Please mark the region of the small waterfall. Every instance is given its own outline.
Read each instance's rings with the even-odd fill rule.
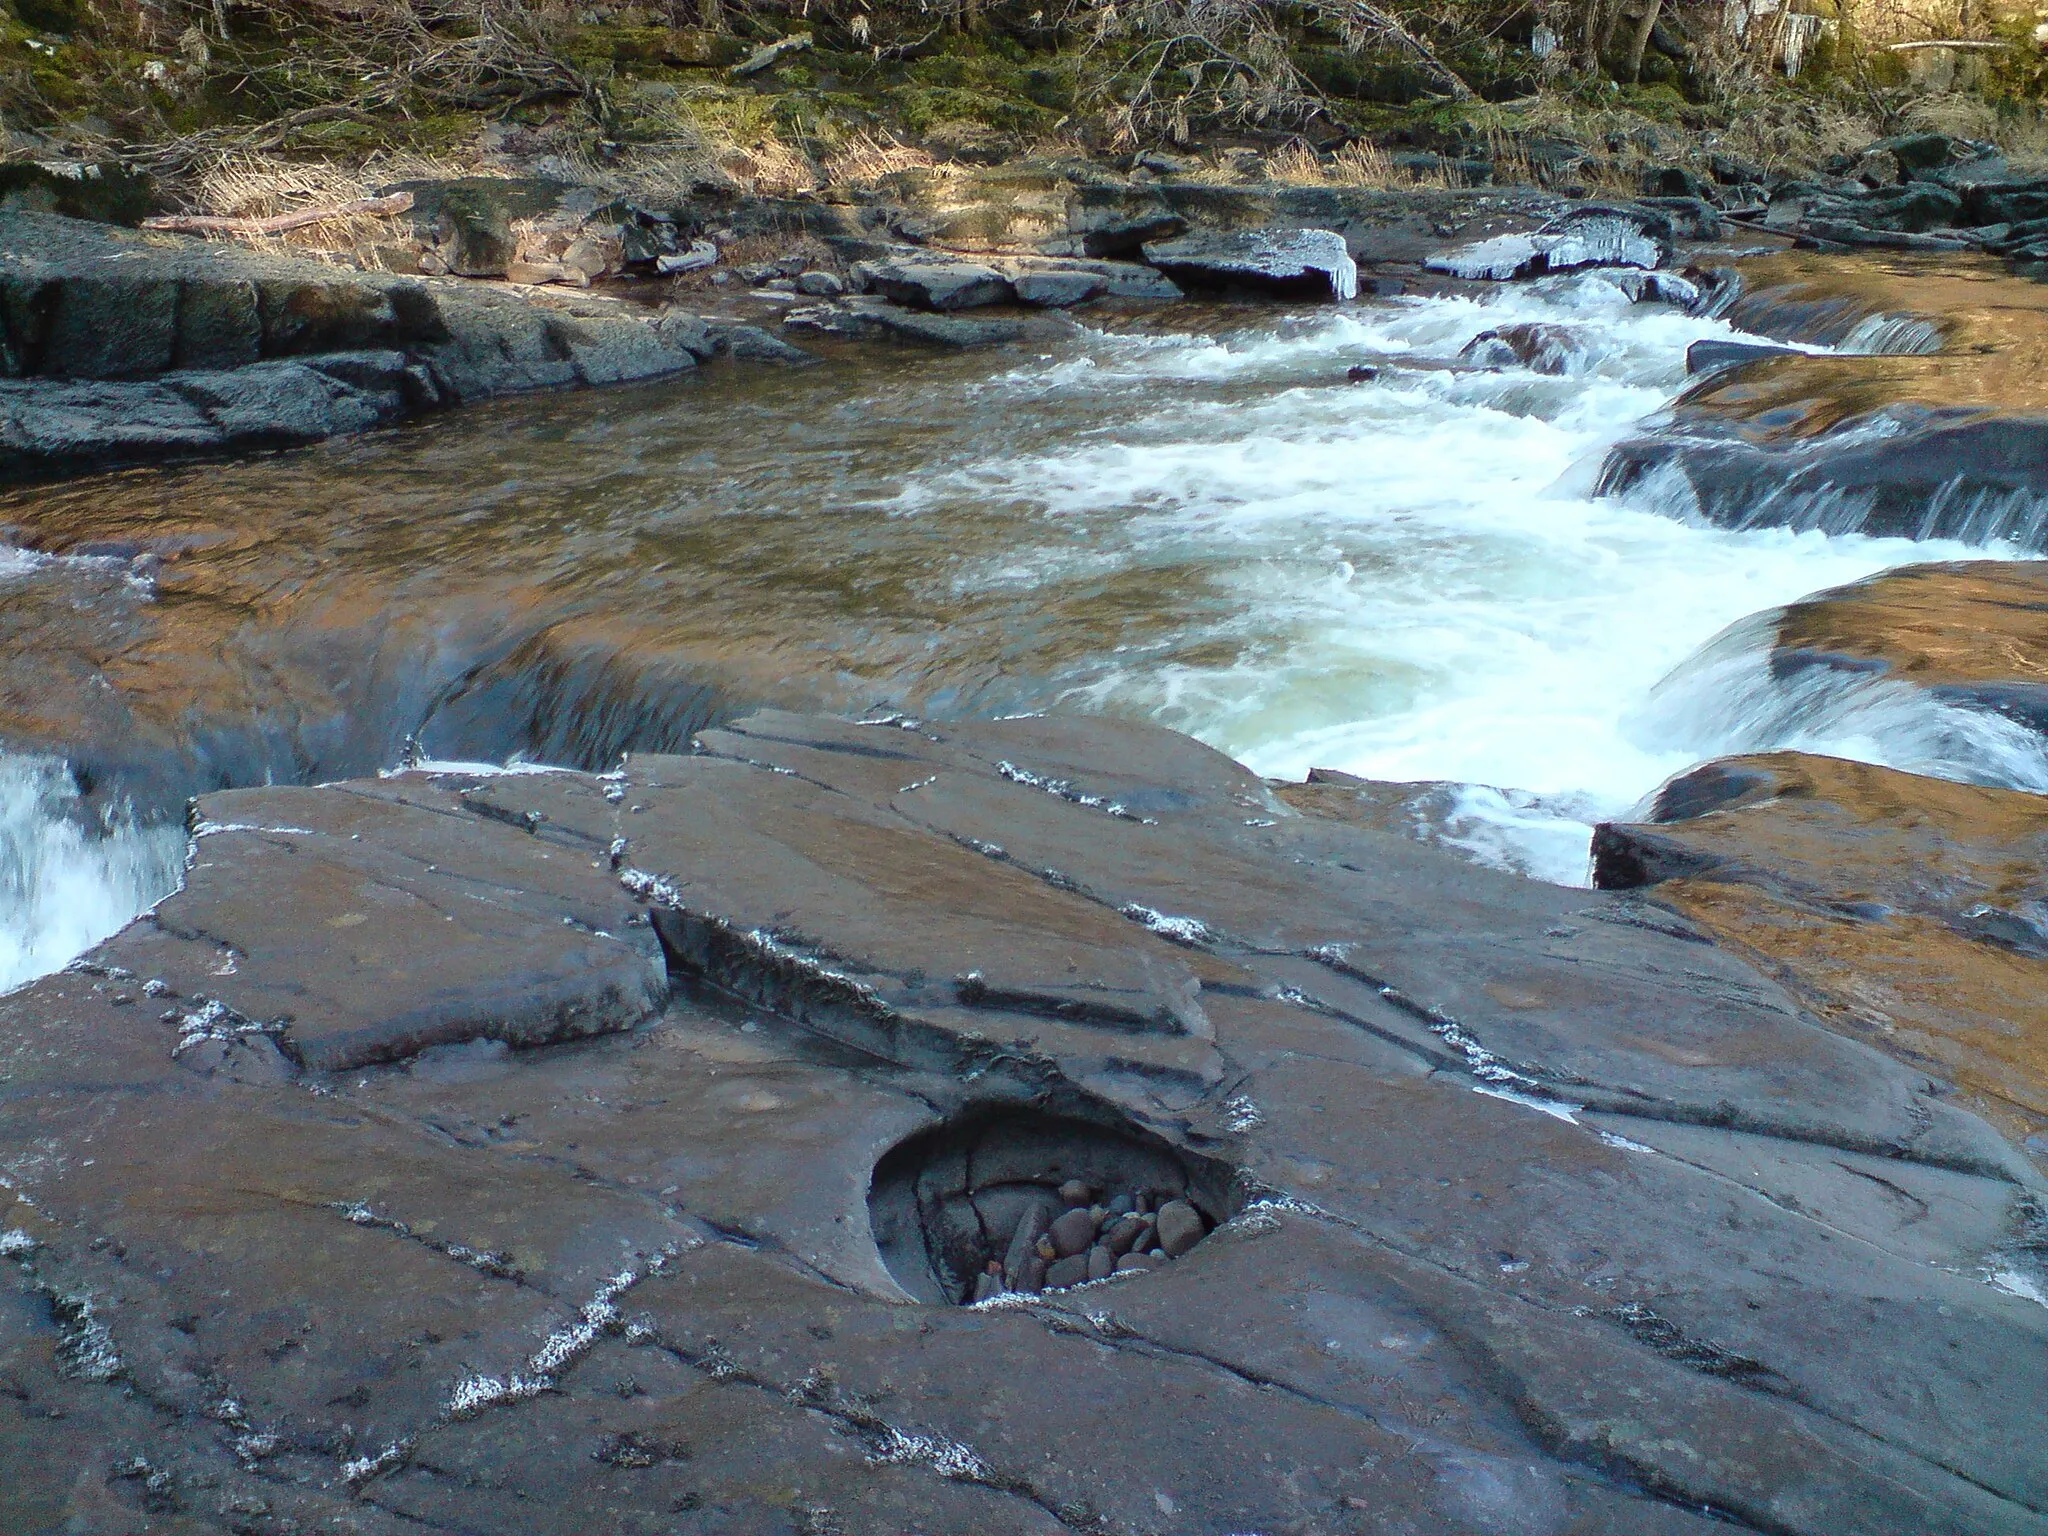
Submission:
[[[119,929],[179,886],[187,840],[181,825],[140,821],[127,806],[98,813],[81,793],[67,765],[54,758],[0,755],[0,992],[56,969]]]
[[[1848,758],[1961,782],[2048,794],[2048,738],[1998,713],[1948,701],[1874,667],[1868,672],[1816,664],[1785,674],[1771,665],[1778,615],[1774,610],[1737,622],[1657,684],[1623,724],[1628,734],[1703,758],[1792,749]]]
[[[1836,347],[1838,351],[1851,354],[1897,356],[1931,355],[1942,350],[1945,341],[1939,327],[1925,319],[1907,316],[1876,314],[1867,317],[1855,325]]]

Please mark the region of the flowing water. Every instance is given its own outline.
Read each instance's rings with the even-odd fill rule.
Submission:
[[[1683,386],[1686,344],[1728,326],[1627,300],[1595,277],[1508,288],[1488,300],[1393,300],[1311,311],[1203,309],[1148,323],[1073,326],[1029,352],[840,359],[799,373],[729,367],[685,383],[481,407],[427,425],[232,466],[155,472],[13,495],[3,520],[67,532],[176,530],[188,553],[166,572],[163,593],[117,596],[170,666],[220,667],[258,626],[324,645],[349,625],[446,653],[466,626],[505,640],[443,685],[422,662],[404,726],[439,756],[528,755],[592,766],[623,745],[672,746],[694,716],[672,700],[712,683],[723,700],[945,714],[1088,708],[1153,719],[1193,734],[1273,776],[1330,766],[1373,778],[1456,783],[1453,834],[1483,856],[1550,880],[1583,882],[1590,822],[1626,813],[1669,775],[1716,753],[1793,745],[1957,776],[2048,788],[2039,742],[1895,690],[1846,688],[1794,702],[1769,687],[1756,634],[1723,629],[1765,608],[1902,563],[2007,550],[1705,524],[1650,486],[1619,502],[1590,494],[1604,449]],[[64,812],[61,774],[18,761],[3,779],[0,987],[49,968],[164,891],[161,831],[86,826]],[[1524,320],[1574,327],[1576,353],[1566,376],[1449,367],[1478,331]],[[631,659],[551,671],[545,689],[520,672],[539,648]],[[343,755],[301,765],[316,778],[378,767]],[[0,585],[55,580],[48,563],[0,575]],[[290,691],[290,665],[270,658],[269,685]],[[1377,380],[1347,382],[1354,363],[1378,364]]]

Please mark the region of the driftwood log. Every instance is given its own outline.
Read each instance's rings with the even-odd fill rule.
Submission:
[[[348,216],[399,214],[412,208],[414,194],[400,191],[387,196],[358,199],[343,204],[262,217],[232,217],[205,215],[159,215],[143,220],[143,229],[192,234],[275,235]]]

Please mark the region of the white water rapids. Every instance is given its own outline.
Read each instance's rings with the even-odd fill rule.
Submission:
[[[978,465],[966,475],[987,496],[1036,498],[1056,517],[1125,508],[1116,537],[1131,548],[1082,547],[989,571],[990,583],[1043,581],[1050,561],[1173,563],[1192,554],[1225,568],[1238,599],[1210,636],[1229,659],[1205,667],[1132,658],[1071,701],[1158,719],[1218,746],[1268,776],[1295,778],[1318,765],[1380,780],[1448,780],[1461,785],[1454,839],[1487,860],[1563,884],[1586,882],[1591,823],[1628,814],[1668,777],[1709,756],[1790,746],[1957,778],[2048,790],[2048,761],[2039,738],[1999,718],[1941,705],[1902,685],[1815,682],[1805,697],[1778,697],[1764,674],[1763,637],[1732,635],[1699,664],[1685,665],[1726,627],[1760,610],[1903,563],[2016,554],[2011,548],[1774,530],[1726,531],[1691,516],[1684,494],[1643,492],[1623,502],[1589,494],[1606,449],[1683,387],[1685,347],[1704,336],[1737,337],[1727,325],[1628,300],[1594,277],[1507,288],[1489,302],[1414,300],[1317,316],[1230,344],[1194,337],[1115,339],[1082,355],[1015,370],[988,386],[1026,398],[1045,390],[1097,392],[1107,425],[1087,441]],[[1566,377],[1399,366],[1448,361],[1481,330],[1526,321],[1572,327],[1584,350]],[[1305,373],[1325,380],[1361,358],[1392,363],[1377,381],[1344,389],[1299,386]],[[1230,403],[1201,399],[1202,387],[1229,378]]]
[[[1149,717],[1194,734],[1274,777],[1326,766],[1377,779],[1452,782],[1454,837],[1484,859],[1561,883],[1584,883],[1590,824],[1627,814],[1671,774],[1718,754],[1792,746],[1961,778],[2048,790],[2041,739],[1887,682],[1821,679],[1788,693],[1768,680],[1756,627],[1715,637],[1757,611],[1900,564],[2012,551],[1782,530],[1727,531],[1688,517],[1683,496],[1644,491],[1625,503],[1589,494],[1605,449],[1683,387],[1685,346],[1729,327],[1627,299],[1594,277],[1505,288],[1487,300],[1392,300],[1280,317],[1218,335],[1081,329],[1043,355],[935,377],[926,408],[936,425],[969,411],[996,423],[962,452],[895,466],[880,503],[893,527],[937,529],[942,508],[998,504],[1019,509],[1016,539],[952,562],[945,577],[958,599],[1083,589],[1089,578],[1201,577],[1175,634],[1125,646],[1110,628],[1097,656],[1075,668],[1056,705]],[[0,990],[62,965],[175,885],[183,829],[92,820],[59,764],[0,758]],[[1479,331],[1526,320],[1572,327],[1581,358],[1566,377],[1446,367]],[[1381,364],[1376,381],[1342,384],[1347,366]],[[37,579],[27,566],[0,569],[0,582]]]

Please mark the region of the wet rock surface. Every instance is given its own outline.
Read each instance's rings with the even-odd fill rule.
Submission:
[[[2048,561],[1969,561],[1910,566],[1806,598],[1779,611],[1773,618],[1772,671],[1781,680],[1822,672],[1907,685],[1939,701],[1993,714],[2037,734],[2048,733]]]
[[[2048,1154],[2048,1018],[2042,1002],[2048,995],[2048,802],[2038,795],[1950,782],[1838,759],[1779,753],[1720,760],[1680,776],[1661,791],[1649,823],[1600,827],[1594,843],[1595,883],[1607,889],[1646,889],[1657,902],[1767,966],[1832,1024],[1957,1085],[1965,1098],[2041,1157]]]
[[[1724,312],[1731,323],[1756,334],[1841,348],[1839,352],[1724,359],[1675,402],[1665,418],[1610,451],[1601,482],[1609,492],[1640,493],[1730,527],[1783,526],[1917,538],[2008,539],[2029,551],[2045,547],[2048,485],[2041,472],[2048,405],[2042,382],[2048,347],[2048,300],[2039,284],[2014,281],[1999,264],[1982,257],[1836,257],[1792,253],[1747,264],[1744,291]]]
[[[1492,874],[1336,818],[1295,815],[1238,765],[1169,732],[1090,719],[928,726],[764,713],[701,735],[694,756],[632,758],[616,773],[429,774],[202,797],[189,887],[71,969],[0,999],[0,1274],[0,1504],[10,1528],[247,1530],[1074,1531],[2018,1532],[2042,1529],[2048,1477],[2032,1412],[2044,1393],[2035,1164],[1929,1077],[1837,1029],[1667,907]],[[1081,1290],[972,1299],[973,1266],[1029,1264],[1043,1237]],[[1174,1261],[1128,1269],[1139,1217]]]

